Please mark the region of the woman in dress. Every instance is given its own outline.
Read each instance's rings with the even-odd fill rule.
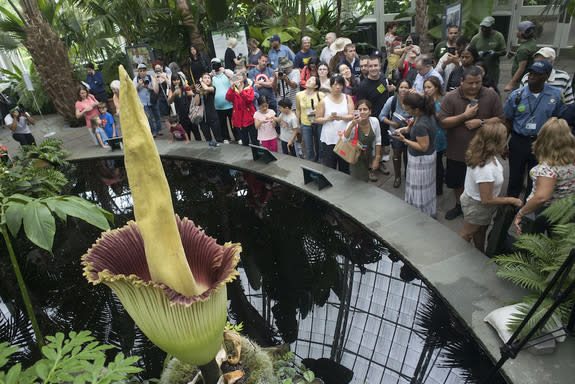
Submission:
[[[354,104],[350,96],[344,94],[343,89],[345,85],[345,79],[340,75],[333,75],[330,80],[330,93],[319,102],[316,111],[316,123],[323,124],[320,139],[320,155],[322,163],[327,166],[345,173],[349,173],[349,164],[335,153],[333,150],[339,139],[347,127],[347,123],[353,119]]]
[[[329,93],[331,88],[330,81],[330,77],[329,66],[325,63],[319,63],[318,68],[319,90],[319,91],[325,93],[323,94],[327,94]]]
[[[402,80],[399,85],[397,94],[389,98],[386,102],[380,114],[379,119],[390,127],[396,130],[407,125],[409,120],[411,117],[404,109],[403,104],[405,97],[409,92],[411,85],[408,81]],[[393,187],[398,188],[401,184],[401,164],[403,159],[404,165],[407,169],[407,145],[390,133],[391,145],[393,152],[392,156],[395,176]]]
[[[367,100],[359,100],[355,108],[359,113],[355,115],[344,134],[344,141],[351,141],[356,137],[362,148],[358,161],[354,164],[350,164],[350,172],[351,176],[364,181],[378,181],[374,171],[379,167],[379,162],[381,158],[381,134],[379,120],[375,117],[371,117],[371,102]]]
[[[196,141],[201,141],[201,136],[197,125],[192,123],[189,117],[190,101],[194,94],[190,87],[182,83],[180,76],[176,73],[172,73],[171,78],[171,86],[168,92],[168,103],[170,104],[174,103],[175,109],[180,123],[190,138],[192,132]]]
[[[533,182],[533,188],[524,206],[518,212],[514,221],[517,231],[521,233],[521,225],[523,217],[533,213],[537,215],[547,207],[562,198],[575,194],[575,138],[565,120],[552,117],[541,128],[533,145],[533,153],[540,162],[528,172]],[[535,232],[544,232],[547,226],[546,220],[537,218]]]
[[[249,84],[247,76],[245,72],[241,71],[234,75],[233,84],[228,90],[226,94],[226,99],[233,104],[232,124],[234,128],[238,133],[241,141],[244,146],[248,146],[250,144],[259,145],[257,138],[257,131],[254,124],[254,117],[255,112],[254,101],[255,95],[253,87]]]
[[[185,63],[184,68],[186,78],[189,85],[194,88],[200,87],[199,80],[203,73],[210,72],[209,65],[209,60],[200,52],[196,46],[192,44],[190,47],[190,54]]]
[[[436,217],[435,169],[436,165],[435,138],[437,124],[435,120],[435,106],[432,99],[414,92],[410,92],[404,98],[403,105],[406,112],[414,118],[409,126],[396,131],[396,137],[408,146],[408,157],[406,178],[405,201],[431,217]]]
[[[91,123],[90,119],[94,116],[99,116],[99,111],[97,107],[99,102],[95,98],[93,95],[89,94],[87,90],[83,85],[79,85],[77,89],[77,100],[75,104],[75,115],[77,119],[84,118],[89,131],[91,134]]]
[[[320,101],[325,97],[324,93],[318,91],[319,81],[317,77],[311,76],[306,82],[306,89],[296,94],[296,116],[299,121],[305,149],[305,158],[311,161],[318,162],[320,157],[319,148],[321,130],[321,126],[315,122],[316,109]]]
[[[440,105],[443,98],[443,89],[439,80],[437,77],[431,76],[424,81],[424,94],[433,99],[435,107],[435,115],[437,124],[437,128],[435,142],[435,149],[437,154],[436,163],[436,195],[442,195],[443,191],[444,173],[443,157],[447,147],[447,142],[444,130],[441,128],[437,119],[440,109]]]
[[[259,58],[263,54],[259,47],[259,42],[255,39],[250,37],[247,41],[248,48],[249,52],[248,55],[248,60],[246,65],[248,69],[250,69],[258,65]]]
[[[300,86],[302,90],[306,88],[306,83],[309,78],[313,76],[316,77],[318,76],[318,72],[319,58],[317,57],[311,57],[308,62],[304,67],[301,72],[300,77]]]
[[[357,90],[359,86],[359,79],[353,75],[349,66],[344,63],[340,63],[337,67],[336,71],[342,76],[345,81],[345,84],[342,92],[347,95],[351,96],[354,103],[356,102],[356,96]]]
[[[498,205],[511,204],[518,207],[522,205],[521,200],[513,197],[499,197],[504,179],[503,168],[497,158],[504,152],[507,141],[507,129],[502,123],[488,123],[479,129],[477,133],[470,143],[466,153],[466,161],[467,167],[464,192],[461,196],[461,203],[464,217],[463,230],[459,235],[468,242],[473,241],[476,248],[483,253],[487,228]]]

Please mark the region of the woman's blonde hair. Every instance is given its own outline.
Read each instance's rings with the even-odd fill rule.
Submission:
[[[482,167],[495,156],[504,152],[507,140],[507,131],[506,126],[499,122],[495,123],[490,122],[481,127],[470,143],[465,155],[466,165],[472,168]]]
[[[90,119],[90,123],[92,132],[94,132],[96,128],[98,128],[100,123],[100,119],[99,116],[95,115],[97,116],[92,116]]]
[[[562,166],[575,163],[575,138],[571,132],[566,120],[552,117],[544,124],[539,132],[536,140],[532,145],[533,152],[539,162],[545,162],[550,166]]]

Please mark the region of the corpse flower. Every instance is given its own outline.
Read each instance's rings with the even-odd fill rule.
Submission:
[[[227,311],[226,283],[234,279],[238,274],[235,268],[239,259],[241,245],[228,243],[222,246],[195,226],[191,220],[181,219],[174,213],[169,188],[156,147],[149,128],[148,121],[131,80],[124,68],[120,65],[120,102],[122,106],[121,124],[123,133],[125,164],[134,203],[135,222],[130,222],[123,228],[106,232],[83,257],[84,275],[93,284],[105,283],[114,291],[134,321],[152,342],[165,351],[185,362],[199,366],[213,364],[214,358],[221,346]]]

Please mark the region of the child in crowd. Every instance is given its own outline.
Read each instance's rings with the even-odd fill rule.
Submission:
[[[296,139],[300,130],[298,120],[295,114],[292,110],[292,101],[287,98],[283,98],[278,103],[280,113],[279,117],[274,118],[275,122],[280,125],[280,137],[283,154],[288,154],[299,157],[301,157],[297,155],[298,151],[298,145],[301,150],[301,144],[299,144]]]
[[[184,129],[181,124],[180,126],[179,120],[177,116],[172,116],[169,118],[171,139],[170,138],[169,144],[173,143],[174,139],[180,141],[185,140],[186,144],[190,142],[189,137]]]
[[[99,146],[104,149],[109,149],[110,147],[107,141],[108,137],[105,131],[102,126],[102,122],[98,116],[91,116],[90,121],[91,126],[90,129]]]
[[[261,143],[262,146],[273,152],[277,152],[277,133],[275,128],[276,124],[275,117],[275,111],[269,108],[269,104],[265,96],[260,96],[258,99],[259,110],[255,112],[253,116],[256,129],[258,133],[257,138]]]
[[[118,136],[117,133],[113,116],[107,112],[107,105],[103,102],[98,103],[98,108],[100,115],[99,116],[107,136],[109,138]]]

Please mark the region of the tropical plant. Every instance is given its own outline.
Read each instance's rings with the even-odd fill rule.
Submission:
[[[492,260],[499,266],[497,275],[531,292],[519,304],[518,311],[507,324],[513,332],[523,320],[539,296],[546,288],[550,280],[564,262],[575,245],[575,195],[571,195],[556,202],[541,213],[552,224],[550,236],[542,234],[524,234],[518,237],[514,245],[517,250],[511,254],[497,256]],[[573,293],[566,302],[562,303],[544,327],[545,332],[555,330],[567,322],[570,311],[575,303],[575,293]],[[519,337],[525,336],[541,318],[552,303],[552,299],[548,297],[523,330]],[[563,289],[575,279],[575,270],[572,270],[562,284]]]
[[[0,71],[4,76],[4,80],[11,85],[10,99],[16,100],[16,103],[24,107],[25,110],[38,113],[49,113],[53,111],[54,107],[50,98],[43,85],[34,65],[31,62],[28,71],[31,82],[34,88],[34,91],[29,91],[24,79],[24,75],[21,69],[13,64],[14,72],[0,67]]]
[[[43,357],[32,366],[24,370],[21,363],[14,364],[8,371],[0,371],[0,382],[11,384],[42,382],[47,383],[59,383],[66,382],[107,384],[117,382],[125,382],[134,374],[142,370],[133,365],[139,360],[138,356],[125,357],[123,353],[118,353],[112,362],[106,364],[106,356],[104,351],[115,347],[108,345],[101,345],[91,336],[89,331],[70,332],[67,339],[63,333],[58,333],[54,336],[46,336],[49,343],[42,348]],[[17,352],[18,347],[10,347],[8,343],[0,343],[0,369],[6,366],[9,358]]]
[[[21,150],[24,159],[40,159],[48,162],[55,166],[63,166],[66,162],[65,157],[70,153],[62,148],[63,142],[62,140],[53,138],[47,138],[37,146],[35,145],[23,146]]]
[[[274,370],[275,374],[282,384],[305,384],[309,383],[318,384],[323,384],[322,380],[318,378],[315,378],[314,372],[308,369],[302,364],[297,364],[295,361],[295,356],[293,352],[288,352],[273,361]]]

